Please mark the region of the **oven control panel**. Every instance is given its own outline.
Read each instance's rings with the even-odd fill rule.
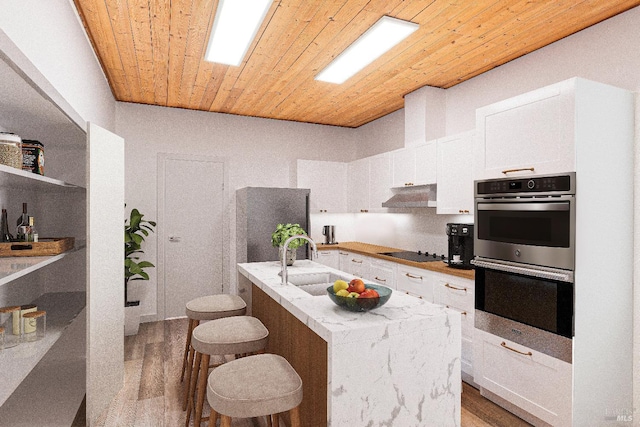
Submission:
[[[541,176],[522,178],[510,178],[481,181],[476,181],[476,196],[489,195],[505,195],[519,193],[570,193],[575,192],[575,172],[570,174]]]

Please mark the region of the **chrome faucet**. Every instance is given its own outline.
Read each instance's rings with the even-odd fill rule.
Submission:
[[[283,246],[281,264],[281,268],[282,284],[286,285],[288,281],[287,265],[286,261],[287,253],[287,249],[290,242],[296,239],[302,239],[306,240],[310,243],[312,247],[312,251],[311,260],[314,260],[314,254],[317,260],[317,248],[315,243],[312,239],[305,235],[294,235],[286,240]]]

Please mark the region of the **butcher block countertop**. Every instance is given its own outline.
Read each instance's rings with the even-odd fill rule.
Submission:
[[[317,246],[318,250],[343,250],[361,254],[367,256],[410,266],[436,272],[455,276],[473,280],[475,276],[474,270],[466,270],[449,267],[445,262],[424,262],[422,263],[410,261],[383,255],[380,253],[389,252],[393,252],[404,251],[404,249],[382,246],[359,242],[345,242],[332,245],[318,244]]]

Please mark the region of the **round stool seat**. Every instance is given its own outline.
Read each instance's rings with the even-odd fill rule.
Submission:
[[[227,294],[218,294],[214,295],[208,295],[194,299],[186,303],[186,315],[189,319],[202,320],[212,320],[225,317],[243,315],[246,311],[246,304],[240,296]]]
[[[257,318],[249,316],[234,316],[213,320],[199,325],[193,330],[192,339],[192,346],[198,353],[213,355],[219,355],[253,353],[262,350],[266,347],[269,332],[262,322]]]
[[[260,354],[234,360],[222,365],[213,370],[208,379],[207,396],[209,404],[216,412],[230,417],[247,418],[275,414],[288,411],[300,404],[303,396],[302,381],[297,373],[283,357],[272,354]]]

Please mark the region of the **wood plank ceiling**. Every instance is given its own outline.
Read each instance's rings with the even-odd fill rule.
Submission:
[[[275,0],[243,63],[238,68],[203,61],[208,35],[217,6],[217,0],[74,0],[115,97],[119,101],[349,127],[357,127],[402,108],[404,95],[424,86],[448,88],[640,4],[640,0],[593,0],[589,1],[527,0]],[[399,45],[342,85],[315,81],[314,76],[384,14],[420,24],[420,29]]]

